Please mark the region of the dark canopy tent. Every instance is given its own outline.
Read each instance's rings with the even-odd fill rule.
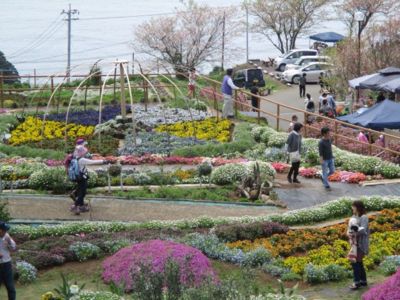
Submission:
[[[345,116],[337,118],[339,120],[347,122],[364,127],[369,128],[376,130],[391,129],[400,129],[400,104],[394,102],[390,100],[385,100],[382,102],[377,104],[365,111],[360,114],[359,113],[355,113]]]
[[[387,84],[392,81],[400,78],[400,68],[390,67],[389,67],[382,70],[381,70],[375,75],[359,83],[359,88],[363,89],[380,90],[385,91],[394,92],[394,90],[388,90],[387,88]],[[386,89],[384,88],[386,85]]]
[[[321,33],[310,36],[310,39],[322,42],[329,42],[336,43],[344,39],[344,36],[334,32],[323,32],[325,33]]]

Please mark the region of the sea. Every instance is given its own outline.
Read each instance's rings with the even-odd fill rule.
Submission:
[[[48,75],[65,73],[67,62],[67,26],[65,11],[69,10],[69,4],[75,12],[71,26],[71,58],[72,74],[86,74],[97,60],[102,59],[99,63],[104,73],[113,69],[115,60],[128,60],[131,69],[133,57],[145,68],[156,67],[151,59],[136,50],[134,38],[134,32],[138,25],[152,18],[156,19],[164,16],[172,16],[178,7],[182,7],[181,0],[24,0],[0,0],[0,50],[5,54],[6,58],[14,64],[21,75]],[[346,31],[344,24],[335,16],[334,9],[330,8],[326,18],[320,21],[307,33],[298,40],[297,48],[309,48],[312,43],[307,36],[320,32],[334,31],[345,35]],[[280,53],[264,36],[250,32],[249,37],[249,58],[265,60],[269,57],[277,57]],[[246,35],[245,26],[238,26],[236,35],[227,46],[233,49],[224,61],[224,66],[229,67],[246,61]],[[217,9],[233,6],[237,12],[236,20],[243,25],[246,21],[246,14],[242,7],[243,0],[198,0],[199,3],[205,3]],[[217,60],[203,65],[199,68],[201,72],[207,73],[215,66],[220,66],[222,62]],[[134,63],[133,68],[138,70],[138,64]],[[249,20],[250,24],[254,21],[250,16]]]

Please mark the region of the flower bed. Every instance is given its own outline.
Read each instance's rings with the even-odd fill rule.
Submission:
[[[307,178],[316,178],[319,173],[318,169],[314,168],[300,168],[299,172],[300,176]]]
[[[134,245],[120,250],[112,256],[106,259],[103,263],[103,269],[102,278],[107,284],[112,282],[117,286],[123,286],[126,291],[130,291],[135,288],[136,281],[144,268],[149,268],[151,273],[164,273],[167,262],[172,261],[178,265],[180,270],[180,281],[183,286],[188,287],[199,286],[208,280],[213,281],[217,279],[210,262],[199,250],[185,245],[169,241],[151,240],[151,241],[140,243]]]
[[[375,285],[362,295],[362,300],[396,300],[400,299],[400,269],[398,269],[396,273],[387,279],[382,283]]]
[[[80,125],[91,126],[96,126],[99,122],[99,110],[89,109],[85,111],[70,111],[68,117],[68,123],[72,123]],[[102,114],[101,123],[105,122],[112,119],[121,114],[121,108],[118,104],[118,106],[105,106],[102,110]],[[65,123],[66,121],[66,117],[67,113],[50,114],[46,116],[47,121],[48,120],[60,122]],[[130,113],[130,106],[127,106],[127,112]]]
[[[11,137],[9,141],[10,145],[18,145],[30,142],[39,142],[45,140],[63,139],[65,136],[65,132],[67,132],[67,136],[70,138],[86,137],[91,135],[94,130],[94,126],[84,126],[80,125],[72,124],[65,125],[65,123],[53,121],[48,121],[44,122],[40,119],[32,117],[28,117],[24,122],[17,126],[17,128],[11,132]]]
[[[290,169],[290,165],[285,163],[276,162],[272,162],[271,164],[273,168],[274,168],[277,173],[283,173],[289,170]]]
[[[153,229],[178,228],[182,229],[205,228],[211,228],[220,224],[228,224],[236,222],[241,222],[246,223],[268,221],[276,222],[287,225],[291,225],[310,224],[325,221],[334,218],[348,217],[351,213],[351,205],[354,199],[350,198],[341,198],[341,199],[330,201],[322,205],[303,209],[296,210],[281,214],[256,217],[250,217],[246,216],[242,217],[212,218],[205,217],[189,220],[165,221],[151,221],[140,223],[112,222],[75,222],[59,225],[42,225],[34,227],[23,225],[16,225],[11,228],[11,235],[19,234],[31,239],[49,236],[59,236],[71,234],[86,233],[94,232],[98,231],[103,232],[115,232],[138,229]],[[400,197],[363,197],[362,199],[368,211],[378,211],[387,208],[400,208]]]
[[[355,172],[342,171],[338,171],[328,177],[328,180],[331,181],[341,182],[348,183],[353,183],[357,184],[361,182],[366,180],[367,178],[365,174],[359,172],[355,173]]]
[[[174,124],[166,125],[159,125],[154,129],[158,132],[166,132],[173,135],[180,137],[192,137],[194,136],[199,139],[208,140],[215,140],[221,142],[229,142],[231,137],[231,128],[234,124],[228,120],[221,120],[219,121],[215,118],[209,118],[202,121],[198,121],[192,122],[188,121],[184,122],[179,122]]]

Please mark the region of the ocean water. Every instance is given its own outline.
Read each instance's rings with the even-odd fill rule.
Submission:
[[[104,72],[112,69],[114,59],[132,61],[134,33],[135,28],[141,23],[149,19],[152,14],[168,14],[173,13],[175,8],[181,5],[179,0],[58,0],[0,0],[0,49],[17,68],[20,74],[32,74],[35,68],[38,75],[45,75],[65,72],[67,57],[67,22],[63,21],[64,15],[60,15],[63,9],[67,10],[70,2],[73,9],[79,10],[78,20],[72,22],[72,61],[73,73],[87,73],[93,63],[99,59],[103,59],[101,66]],[[251,33],[250,37],[249,58],[263,58],[279,56],[278,51],[263,36]],[[227,59],[225,66],[233,65],[244,61],[246,57],[246,43],[244,30],[233,40],[233,46],[237,49],[234,54]],[[335,31],[339,33],[345,33],[345,28],[339,20],[321,22],[312,30],[312,34],[325,31]],[[220,7],[234,5],[239,12],[242,0],[201,0],[211,6]],[[309,47],[311,41],[306,37],[302,37],[296,47]],[[145,65],[149,58],[135,52],[135,58]],[[245,13],[241,11],[238,15],[239,20],[245,22]],[[205,65],[201,70],[208,71],[213,65]]]

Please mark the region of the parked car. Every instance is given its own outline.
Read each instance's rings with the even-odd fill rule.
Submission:
[[[256,80],[258,81],[258,87],[263,87],[265,86],[265,82],[263,73],[261,69],[260,69],[254,68],[256,69],[244,69],[234,72],[233,79],[233,83],[237,86],[243,88],[251,88],[252,85],[253,87],[253,81]]]
[[[281,71],[282,72],[284,71],[287,64],[293,64],[295,61],[304,56],[316,56],[318,55],[318,51],[313,49],[293,49],[288,52],[284,54],[283,54],[275,59],[275,66],[277,71]]]
[[[297,84],[299,83],[300,76],[305,73],[306,75],[306,82],[309,83],[318,82],[320,74],[323,73],[328,76],[332,74],[333,65],[328,63],[316,62],[300,68],[298,69],[291,69],[283,72],[281,78],[286,82]]]
[[[302,57],[298,59],[292,64],[287,64],[285,70],[296,69],[298,69],[307,65],[314,62],[330,62],[330,58],[326,56],[302,56]]]

